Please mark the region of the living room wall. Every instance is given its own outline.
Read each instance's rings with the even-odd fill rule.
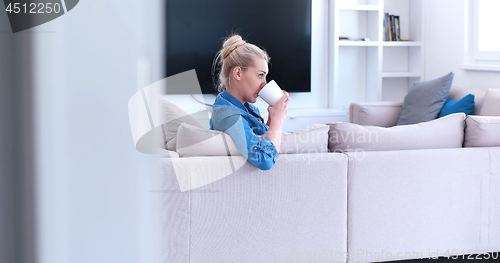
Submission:
[[[157,206],[152,205],[152,199],[160,195],[150,190],[162,189],[158,184],[149,184],[156,171],[156,156],[139,153],[135,148],[130,129],[127,104],[129,100],[138,90],[136,64],[141,57],[149,57],[151,64],[151,81],[162,79],[163,65],[162,36],[161,32],[163,1],[155,0],[142,2],[102,0],[98,1],[82,1],[64,16],[34,28],[13,35],[31,34],[34,39],[34,85],[35,143],[32,147],[36,157],[37,190],[36,195],[37,207],[38,249],[37,262],[159,262],[159,231],[154,223],[157,216],[152,214]]]
[[[460,66],[464,62],[466,26],[465,22],[466,8],[466,2],[470,0],[441,0],[437,1],[427,1],[426,14],[426,47],[425,70],[425,78],[429,80],[446,74],[451,71],[455,73],[453,85],[462,87],[482,89],[495,88],[500,88],[500,72],[496,71],[474,71],[461,69]]]

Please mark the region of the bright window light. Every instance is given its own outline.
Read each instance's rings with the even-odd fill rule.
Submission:
[[[500,0],[479,0],[478,7],[478,51],[500,51],[500,35],[498,29],[500,25],[500,17],[499,13],[500,7]]]

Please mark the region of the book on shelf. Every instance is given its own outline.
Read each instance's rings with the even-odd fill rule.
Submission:
[[[395,26],[394,15],[390,15],[391,27],[391,41],[397,41],[396,37]]]
[[[395,25],[395,29],[396,35],[395,33],[396,39],[397,41],[401,41],[400,34],[400,29],[399,16],[396,16],[395,14],[394,19]]]
[[[354,38],[343,36],[339,36],[339,40],[348,41],[368,41],[371,39],[367,38]]]
[[[382,29],[384,33],[383,37],[383,41],[386,41],[386,33],[385,35],[386,23],[385,15],[384,13],[383,24],[383,29]]]
[[[384,13],[383,26],[384,33],[383,37],[384,41],[388,41],[387,28],[388,23],[387,22],[387,13]]]
[[[391,33],[390,18],[388,13],[385,13],[385,41],[391,41]]]
[[[384,23],[384,41],[402,41],[400,34],[400,17],[397,15],[392,15],[388,13],[385,13],[384,20],[383,25]]]

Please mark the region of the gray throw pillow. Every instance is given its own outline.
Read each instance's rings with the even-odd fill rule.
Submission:
[[[397,125],[403,125],[420,123],[436,119],[446,100],[453,80],[454,75],[452,72],[442,77],[432,80],[415,82],[404,99],[402,110],[398,120]]]

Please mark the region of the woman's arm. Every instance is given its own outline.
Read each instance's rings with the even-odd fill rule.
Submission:
[[[283,91],[285,95],[273,106],[268,106],[269,118],[267,124],[269,127],[268,131],[266,134],[266,138],[270,139],[273,143],[278,151],[280,150],[281,142],[282,126],[287,114],[287,106],[289,102],[289,92]]]
[[[239,150],[248,161],[261,170],[270,170],[278,158],[278,152],[275,146],[271,140],[267,138],[265,138],[261,141],[253,131],[246,119],[241,116],[238,110],[230,108],[218,108],[214,110],[213,119],[212,123],[214,129],[223,131],[230,135]]]

